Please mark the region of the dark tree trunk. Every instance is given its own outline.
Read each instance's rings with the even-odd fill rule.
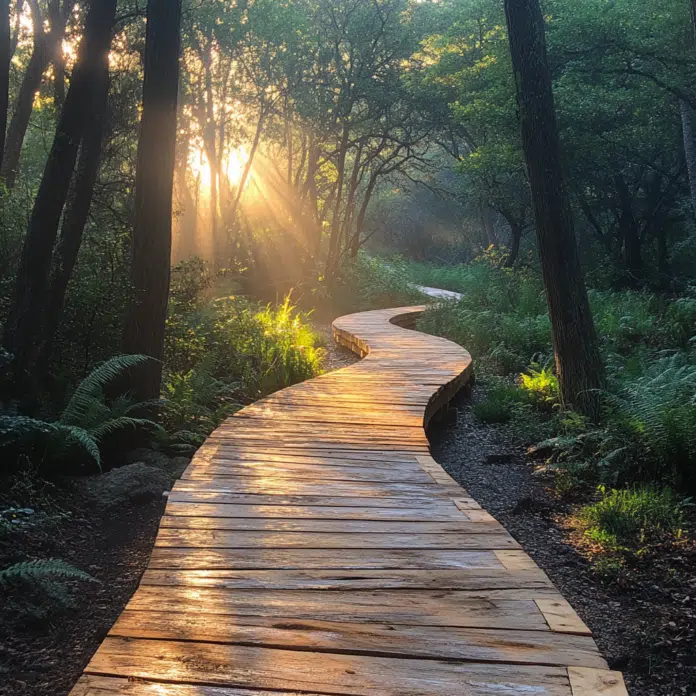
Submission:
[[[351,242],[350,253],[350,257],[354,259],[357,258],[360,248],[364,230],[367,210],[376,186],[379,174],[375,170],[371,175],[363,198],[356,222],[356,228]]]
[[[54,104],[57,112],[61,111],[65,98],[65,59],[62,40],[55,42],[54,50],[54,54],[52,58],[53,65],[54,91]],[[49,4],[49,13],[52,29],[61,26],[62,17],[60,0],[52,0]]]
[[[614,178],[618,194],[618,201],[620,206],[619,225],[620,236],[623,242],[624,262],[624,268],[632,284],[641,280],[643,276],[643,264],[641,248],[640,232],[633,211],[630,191],[622,174],[618,170]]]
[[[680,100],[680,107],[685,158],[687,168],[692,206],[696,213],[696,132],[693,108],[683,100]]]
[[[68,285],[75,266],[90,208],[101,159],[103,134],[107,108],[109,83],[108,66],[105,62],[92,96],[92,104],[84,138],[82,142],[78,161],[62,223],[60,238],[55,251],[45,321],[43,340],[39,362],[39,375],[45,374],[53,347],[53,342],[61,317]]]
[[[137,395],[145,400],[159,397],[170,278],[173,182],[175,154],[180,40],[181,0],[148,0],[142,116],[138,153],[135,198],[135,220],[133,234],[132,278],[135,294],[125,325],[123,346],[126,353],[150,355],[153,359],[133,376],[133,387]]]
[[[4,155],[5,143],[5,138],[7,127],[9,103],[9,77],[10,71],[11,49],[10,12],[10,0],[0,0],[0,163]]]
[[[514,267],[515,264],[519,257],[522,234],[522,226],[515,223],[510,223],[510,230],[511,240],[510,249],[505,261],[505,267],[510,268]]]
[[[116,0],[93,0],[89,7],[77,63],[35,201],[22,251],[13,304],[5,326],[3,341],[6,349],[13,354],[17,377],[20,381],[24,379],[35,362],[46,300],[52,255],[61,216],[66,200],[79,148],[88,120],[88,111],[84,105],[90,103],[92,91],[108,56],[116,9]]]
[[[32,114],[35,95],[41,86],[44,74],[48,66],[55,56],[57,47],[63,40],[65,31],[66,16],[72,8],[72,2],[65,9],[57,26],[52,26],[48,33],[42,31],[34,36],[34,46],[26,71],[22,80],[7,134],[3,159],[0,168],[0,177],[4,180],[7,187],[11,189],[15,184],[24,140]]]
[[[330,278],[333,274],[338,257],[339,248],[340,222],[340,211],[341,207],[345,174],[345,166],[349,137],[349,126],[347,122],[343,125],[343,131],[338,153],[336,190],[333,208],[332,223],[329,242],[329,249],[327,257],[325,275]]]
[[[530,180],[541,264],[552,328],[558,378],[563,402],[592,418],[598,418],[600,409],[599,390],[604,386],[604,371],[577,250],[569,197],[562,168],[551,78],[545,41],[544,21],[538,0],[504,0],[513,66],[516,79],[523,145]]]

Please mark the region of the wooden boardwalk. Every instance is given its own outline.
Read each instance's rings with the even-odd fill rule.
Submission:
[[[336,341],[368,357],[355,365],[279,392],[240,411],[212,434],[172,491],[150,561],[139,587],[71,693],[77,696],[268,696],[272,693],[356,696],[625,696],[622,675],[609,671],[586,626],[515,540],[431,459],[423,425],[468,379],[471,360],[467,352],[450,342],[395,326],[412,320],[421,308],[404,308],[345,316],[334,323]]]

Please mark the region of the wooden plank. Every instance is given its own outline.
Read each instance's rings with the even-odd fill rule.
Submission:
[[[536,696],[571,696],[566,668],[531,665],[519,665],[464,663],[430,660],[395,660],[389,658],[333,654],[202,643],[112,638],[107,638],[86,668],[86,673],[106,676],[127,677],[202,685],[309,692],[340,695],[393,696],[488,696],[493,693],[526,694],[532,693]]]
[[[570,633],[582,635],[590,635],[591,632],[568,602],[564,599],[559,597],[554,599],[538,599],[537,604],[552,631],[563,633]]]
[[[567,669],[573,696],[629,696],[625,685],[622,674],[618,672],[585,667],[572,666]]]
[[[355,532],[346,534],[337,532],[233,531],[210,529],[182,529],[162,528],[155,541],[155,547],[222,549],[431,549],[479,549],[486,550],[518,548],[519,544],[507,533],[485,533],[464,535],[453,533],[404,534]]]
[[[129,638],[146,638],[160,640],[176,640],[185,635],[188,640],[276,648],[421,659],[444,659],[460,661],[502,662],[516,664],[571,665],[606,670],[607,666],[591,638],[567,635],[560,638],[546,631],[515,631],[480,628],[476,629],[386,624],[353,624],[312,619],[298,620],[294,615],[278,618],[256,616],[236,617],[233,622],[221,621],[217,618],[199,614],[158,611],[135,611],[125,610],[110,631],[111,636]]]
[[[149,567],[156,569],[200,569],[205,570],[226,569],[230,570],[283,569],[453,569],[484,567],[502,568],[493,551],[425,550],[343,550],[337,554],[335,550],[297,549],[184,549],[157,547],[153,550]]]
[[[126,607],[132,611],[158,611],[240,616],[271,616],[357,623],[382,623],[427,626],[453,626],[475,628],[519,629],[548,631],[548,627],[535,601],[543,594],[551,600],[559,595],[553,590],[483,590],[474,592],[427,590],[416,591],[404,590],[398,592],[362,591],[341,592],[304,590],[276,591],[267,590],[245,591],[234,591],[211,588],[165,587],[141,586]]]
[[[292,494],[275,493],[271,494],[261,493],[250,493],[244,494],[213,490],[181,490],[175,489],[169,493],[168,500],[179,502],[210,502],[222,504],[247,505],[297,506],[348,507],[364,508],[368,507],[385,508],[421,509],[421,517],[428,509],[434,513],[440,510],[457,509],[444,494],[439,500],[433,496],[407,496],[391,497],[387,496],[361,497],[357,495],[347,496],[321,495],[296,493]]]
[[[553,584],[541,570],[529,571],[511,571],[501,568],[479,567],[469,567],[462,570],[419,569],[415,570],[391,569],[346,569],[334,570],[312,569],[256,570],[167,570],[147,569],[142,577],[141,585],[165,586],[211,587],[223,589],[262,589],[285,590],[309,589],[320,590],[400,590],[407,589],[470,590],[519,589],[554,590]]]
[[[356,533],[391,535],[416,535],[431,534],[435,535],[450,534],[458,535],[505,534],[504,528],[495,521],[486,522],[454,521],[450,522],[432,521],[415,521],[409,522],[374,520],[305,519],[270,518],[266,517],[236,518],[208,517],[198,515],[189,517],[167,515],[162,518],[161,528],[242,531],[309,532],[349,534]]]
[[[125,678],[84,675],[71,692],[71,696],[277,696],[281,693],[287,696],[321,696],[305,692],[301,695],[297,692],[281,691],[264,691],[200,685],[154,682]]]
[[[424,512],[422,507],[396,507],[329,505],[258,504],[213,502],[202,502],[180,501],[178,496],[170,495],[165,514],[172,516],[178,516],[208,518],[255,518],[269,520],[276,518],[318,520],[385,520],[403,522],[417,522],[423,520]],[[440,506],[429,506],[427,513],[427,520],[432,523],[447,521],[461,521],[469,519],[454,506],[444,504]]]

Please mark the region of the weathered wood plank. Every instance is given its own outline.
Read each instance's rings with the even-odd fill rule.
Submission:
[[[267,531],[234,531],[210,529],[182,529],[162,528],[155,541],[155,547],[221,549],[407,549],[411,550],[426,549],[478,549],[487,550],[519,548],[517,542],[507,533],[455,534],[440,534],[434,533],[420,534],[369,533],[355,532],[346,534],[337,532]]]
[[[200,614],[159,611],[135,611],[125,610],[109,633],[113,637],[177,640],[186,635],[186,640],[325,652],[428,659],[550,665],[569,665],[606,670],[607,666],[591,638],[567,635],[560,638],[546,631],[515,631],[481,628],[475,629],[387,624],[353,624],[312,619],[299,620],[292,614],[286,617],[270,618],[259,616],[236,617],[233,622],[221,621],[217,618]]]
[[[189,517],[175,516],[167,514],[162,518],[161,529],[188,529],[246,531],[303,532],[313,532],[347,534],[357,533],[387,535],[438,535],[449,534],[456,535],[507,534],[503,526],[493,520],[480,522],[463,521],[459,522],[423,521],[404,522],[400,521],[317,519],[295,519],[262,517],[240,518],[207,517],[198,515]]]
[[[163,587],[141,586],[126,607],[132,611],[159,611],[241,616],[271,616],[357,623],[382,623],[427,626],[450,626],[549,631],[535,600],[544,595],[550,600],[559,596],[555,590],[481,590],[476,592],[431,590],[390,592],[372,591],[334,592],[303,590],[277,591],[264,590],[252,591],[234,591],[211,588]]]
[[[309,692],[340,695],[397,696],[487,696],[497,692],[520,696],[531,693],[537,696],[571,696],[566,667],[467,663],[344,655],[201,643],[113,638],[107,638],[86,668],[86,674],[126,677],[204,685]]]
[[[185,549],[157,547],[153,550],[149,567],[155,569],[199,569],[206,570],[225,569],[230,570],[283,569],[455,569],[483,567],[498,568],[502,567],[493,551],[425,550],[366,550],[346,549],[337,554],[335,550],[299,549]]]
[[[521,571],[511,571],[501,568],[479,567],[469,567],[462,570],[444,570],[422,569],[413,570],[393,569],[346,569],[334,570],[312,569],[256,570],[160,570],[149,568],[143,575],[140,585],[168,586],[211,587],[229,589],[261,589],[284,590],[310,589],[317,590],[423,590],[481,590],[504,589],[553,590],[553,585],[541,570]]]

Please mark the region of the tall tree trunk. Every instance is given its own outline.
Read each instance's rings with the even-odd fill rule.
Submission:
[[[515,222],[509,222],[511,239],[510,249],[505,261],[505,267],[509,268],[513,268],[519,256],[522,234],[522,226]]]
[[[10,0],[0,0],[0,163],[4,155],[5,143],[5,138],[7,127],[9,103],[9,81],[11,54],[10,7]]]
[[[516,80],[523,146],[529,174],[542,270],[552,328],[557,373],[563,404],[572,406],[591,418],[598,419],[600,412],[599,390],[604,386],[604,370],[578,255],[569,198],[562,166],[551,78],[546,47],[544,21],[538,0],[504,0],[513,66]]]
[[[624,263],[624,268],[628,273],[632,282],[638,281],[643,275],[643,263],[642,259],[640,234],[637,222],[634,216],[630,192],[622,173],[617,169],[614,179],[618,194],[618,200],[620,208],[619,223],[620,234],[623,241]]]
[[[68,285],[76,263],[88,217],[101,160],[104,125],[107,110],[109,83],[108,64],[104,63],[97,83],[93,91],[91,108],[84,138],[82,142],[78,161],[62,223],[60,238],[55,250],[45,321],[39,366],[39,375],[46,374],[53,346],[53,342],[61,317]]]
[[[85,104],[89,103],[94,86],[108,57],[116,9],[117,0],[92,0],[89,7],[77,63],[35,201],[22,251],[13,304],[5,326],[3,345],[14,357],[15,372],[20,381],[25,378],[35,362],[47,293],[52,255],[61,216],[66,200],[79,148],[88,120]]]
[[[149,355],[154,359],[134,374],[133,386],[138,396],[144,399],[158,398],[160,390],[170,277],[173,184],[175,157],[180,40],[181,0],[148,0],[142,115],[138,152],[135,195],[135,215],[131,274],[135,295],[126,320],[123,343],[125,352]]]
[[[376,186],[379,174],[378,170],[372,172],[365,192],[357,218],[355,231],[351,241],[350,252],[350,257],[353,259],[357,258],[364,230],[367,210]]]
[[[257,124],[251,149],[240,179],[234,201],[230,209],[230,223],[236,226],[235,220],[242,196],[252,169],[253,164],[263,130],[266,114],[266,108],[265,103],[261,102],[259,117]]]
[[[6,137],[4,156],[0,168],[0,175],[9,189],[14,187],[23,144],[31,117],[36,93],[42,84],[43,76],[50,62],[54,58],[57,46],[64,38],[66,19],[71,10],[74,3],[70,3],[65,7],[58,26],[52,26],[49,32],[41,30],[34,35],[34,47],[25,73],[23,77]]]
[[[65,99],[65,58],[63,48],[63,42],[62,39],[55,43],[54,52],[52,59],[53,64],[54,92],[54,105],[58,113],[61,110]],[[62,20],[61,15],[61,4],[60,0],[50,0],[49,7],[49,15],[52,28],[60,26]]]
[[[696,213],[696,133],[694,111],[692,107],[683,100],[680,100],[680,107],[685,157],[687,168],[692,206]]]
[[[329,249],[326,262],[326,276],[331,277],[335,269],[335,265],[337,261],[339,249],[340,224],[341,220],[340,214],[345,174],[345,165],[348,147],[349,135],[349,125],[345,121],[341,139],[339,146],[337,168],[337,178],[329,244]]]

